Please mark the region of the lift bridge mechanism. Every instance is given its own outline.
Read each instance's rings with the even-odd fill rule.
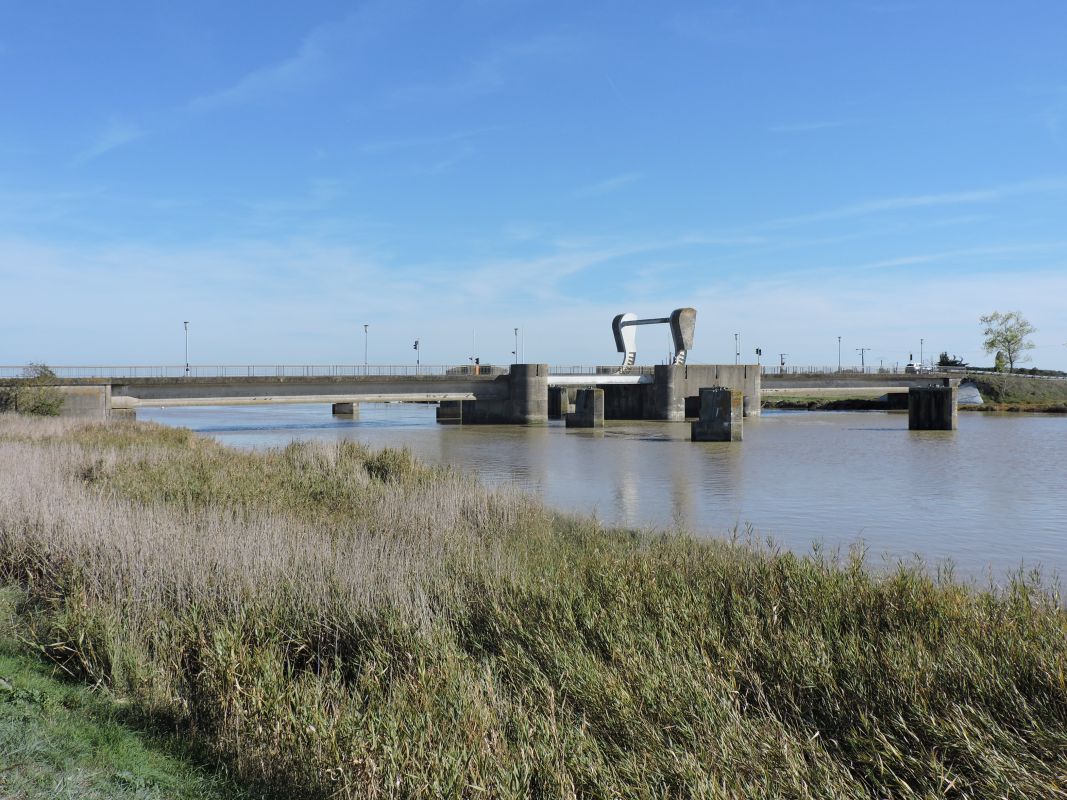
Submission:
[[[661,318],[638,319],[634,313],[619,314],[613,319],[612,328],[618,352],[624,353],[624,361],[617,374],[626,374],[634,365],[636,358],[636,333],[635,326],[657,324],[669,324],[674,348],[673,364],[680,365],[685,364],[688,351],[692,348],[695,326],[696,310],[688,307],[674,310],[669,317]]]

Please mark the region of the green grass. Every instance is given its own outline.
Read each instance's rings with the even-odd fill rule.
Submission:
[[[1055,380],[991,373],[976,373],[968,375],[968,379],[975,382],[985,402],[999,406],[1014,406],[1022,409],[1033,408],[1067,411],[1067,380]]]
[[[161,735],[151,736],[130,727],[121,718],[122,706],[107,694],[56,679],[54,669],[27,655],[23,646],[9,637],[16,631],[12,619],[18,593],[10,587],[0,591],[0,797],[49,800],[58,798],[124,800],[177,799],[231,800],[240,796],[233,786],[175,754],[173,743],[168,748]]]
[[[423,466],[401,451],[372,452],[355,445],[297,445],[266,453],[239,453],[187,435],[131,423],[91,426],[0,418],[0,474],[20,477],[0,483],[0,579],[19,586],[26,599],[15,621],[19,633],[66,670],[123,698],[139,715],[180,726],[196,749],[251,785],[269,785],[280,797],[358,797],[1067,798],[1067,614],[1058,595],[1034,576],[1014,575],[998,587],[971,587],[913,565],[878,574],[854,557],[796,556],[750,542],[710,541],[605,528],[591,519],[555,514],[521,492],[488,490],[464,475]]]
[[[806,410],[885,410],[888,406],[887,402],[877,397],[867,393],[852,396],[844,395],[808,395],[800,394],[792,395],[778,394],[765,396],[762,401],[761,407],[771,409]]]

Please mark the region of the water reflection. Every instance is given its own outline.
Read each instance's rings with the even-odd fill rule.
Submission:
[[[962,415],[957,432],[910,432],[905,413],[781,412],[746,421],[743,443],[690,443],[688,425],[661,423],[609,423],[604,430],[568,430],[558,423],[538,428],[502,426],[438,426],[430,406],[365,404],[358,419],[331,417],[329,405],[141,409],[138,418],[191,427],[237,447],[281,446],[293,439],[357,439],[373,446],[406,446],[424,460],[474,470],[488,483],[514,482],[539,493],[554,507],[595,513],[605,521],[634,527],[685,528],[704,535],[720,535],[748,524],[787,547],[806,552],[813,541],[844,550],[861,539],[874,560],[920,556],[929,562],[952,558],[960,573],[980,577],[990,570],[999,577],[1025,563],[1062,571],[1067,565],[1067,479],[1061,456],[1067,441],[1067,417]]]

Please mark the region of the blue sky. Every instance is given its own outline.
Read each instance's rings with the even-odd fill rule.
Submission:
[[[836,364],[838,335],[846,365],[866,346],[868,363],[904,363],[910,353],[950,351],[982,364],[978,315],[1017,308],[1036,325],[1034,364],[1067,370],[1067,2],[908,2],[564,3],[474,0],[468,2],[28,3],[0,0],[0,363],[179,363],[183,358],[183,320],[190,320],[191,359],[199,363],[360,363],[366,322],[372,363],[408,363],[420,337],[423,363],[493,362],[510,362],[514,327],[523,329],[526,360],[566,364],[615,362],[610,319],[622,311],[658,317],[683,304],[699,309],[693,361],[733,362],[735,331],[750,362],[753,348],[792,364]],[[655,364],[667,354],[667,333],[642,328],[638,361]]]

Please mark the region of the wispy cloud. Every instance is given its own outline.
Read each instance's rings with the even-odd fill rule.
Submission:
[[[104,130],[97,136],[90,146],[77,155],[77,161],[84,162],[97,158],[111,151],[131,143],[141,138],[146,133],[139,125],[122,119],[113,118],[108,123]]]
[[[368,142],[359,147],[364,154],[374,154],[387,153],[410,149],[460,143],[483,136],[507,130],[510,126],[502,125],[497,125],[436,135],[416,137],[405,137]]]
[[[549,64],[557,67],[582,52],[579,44],[567,36],[546,34],[522,40],[498,44],[490,48],[459,72],[440,82],[408,85],[395,92],[393,97],[399,102],[446,103],[466,100],[502,90],[512,78],[514,73],[525,66]]]
[[[339,52],[351,49],[357,41],[370,39],[384,24],[383,17],[389,13],[384,4],[371,3],[341,20],[317,27],[303,38],[292,55],[277,62],[251,71],[224,88],[193,98],[186,107],[191,111],[202,112],[258,101],[282,93],[304,90],[328,78],[334,71]]]
[[[1067,190],[1067,178],[1049,178],[1027,181],[995,187],[965,191],[898,196],[876,199],[809,214],[780,218],[758,224],[754,227],[783,227],[858,217],[880,213],[914,209],[976,204],[993,202],[1012,196]]]
[[[845,123],[838,121],[811,121],[771,126],[768,130],[773,133],[796,133],[811,132],[842,127]]]
[[[575,196],[582,197],[607,194],[619,190],[625,186],[640,180],[644,177],[642,172],[627,172],[580,188],[575,192]]]

